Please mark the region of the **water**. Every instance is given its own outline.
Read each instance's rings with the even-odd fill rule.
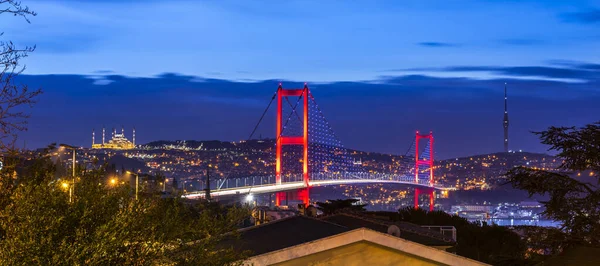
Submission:
[[[469,219],[469,221],[476,221],[478,220],[487,222],[489,224],[495,224],[501,226],[512,226],[527,225],[531,226],[552,227],[558,227],[562,224],[559,222],[551,220],[547,220],[531,219],[532,220],[521,219]]]

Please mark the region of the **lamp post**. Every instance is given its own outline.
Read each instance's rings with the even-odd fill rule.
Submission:
[[[127,171],[128,175],[129,174],[135,175],[136,179],[135,190],[135,199],[138,200],[138,191],[139,179],[139,175],[136,173],[130,172],[132,171]]]
[[[73,202],[74,189],[75,185],[75,177],[76,157],[76,152],[77,148],[71,145],[65,144],[60,144],[59,146],[64,149],[67,149],[72,150],[72,156],[73,154],[72,163],[72,183],[70,187],[69,188],[69,202]]]
[[[206,170],[206,176],[205,193],[205,198],[208,202],[209,201],[211,200],[210,195],[210,168],[213,166],[210,164],[208,164]]]
[[[70,186],[68,181],[65,181],[64,183],[63,181],[61,185],[65,190],[68,189],[70,193],[71,191],[71,186]],[[72,201],[72,195],[73,194],[69,193],[69,203],[73,202]]]

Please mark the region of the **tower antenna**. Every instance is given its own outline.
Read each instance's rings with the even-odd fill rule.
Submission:
[[[509,143],[509,136],[508,132],[509,128],[509,121],[507,107],[507,83],[505,83],[504,90],[504,117],[503,121],[504,133],[504,152],[508,152],[509,151],[508,147]]]

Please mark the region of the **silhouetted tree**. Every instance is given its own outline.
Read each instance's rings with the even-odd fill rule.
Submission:
[[[339,199],[335,200],[329,200],[325,202],[317,202],[316,204],[318,209],[320,210],[326,215],[342,212],[363,212],[367,210],[365,208],[366,204],[355,204],[360,201],[357,199]]]
[[[523,167],[517,167],[508,172],[507,176],[513,187],[528,191],[530,196],[535,194],[551,196],[548,201],[542,202],[545,207],[545,215],[554,220],[562,222],[562,230],[568,234],[564,242],[564,246],[582,245],[600,246],[600,190],[597,185],[600,181],[600,122],[579,128],[573,127],[551,127],[545,131],[534,133],[540,137],[542,143],[550,146],[549,150],[558,151],[557,158],[562,160],[562,164],[554,171],[548,171]],[[586,183],[572,177],[574,171],[586,171],[590,171],[590,175],[596,180],[595,184]]]
[[[26,130],[27,119],[29,115],[23,111],[23,106],[31,106],[34,102],[34,98],[40,94],[42,90],[29,90],[28,85],[18,84],[15,83],[15,78],[25,70],[25,66],[20,63],[23,58],[27,57],[29,53],[34,51],[35,47],[17,47],[10,41],[6,41],[0,40],[0,151],[5,151],[13,148],[18,132]],[[23,7],[19,1],[11,0],[0,0],[0,15],[4,14],[22,17],[29,23],[29,16],[35,16],[37,14],[24,5]],[[0,32],[0,38],[4,34]]]
[[[567,238],[567,234],[558,228],[551,227],[529,226],[519,226],[514,229],[519,232],[523,237],[522,238],[526,243],[528,249],[525,256],[531,261],[537,262],[545,260],[552,255],[558,254],[563,251]]]
[[[172,185],[172,189],[173,191],[177,191],[178,189],[178,180],[177,178],[173,178],[173,181],[171,185]]]
[[[529,263],[525,259],[526,246],[524,241],[515,233],[508,228],[495,225],[489,225],[484,222],[470,222],[463,218],[456,215],[451,215],[441,211],[428,212],[421,209],[415,209],[411,207],[398,210],[400,212],[388,214],[391,220],[408,222],[421,225],[454,226],[457,231],[457,239],[456,254],[495,265],[524,265]]]

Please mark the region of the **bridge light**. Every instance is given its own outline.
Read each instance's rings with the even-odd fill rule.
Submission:
[[[246,197],[246,201],[249,202],[251,202],[255,199],[254,198],[252,194],[248,194]]]

